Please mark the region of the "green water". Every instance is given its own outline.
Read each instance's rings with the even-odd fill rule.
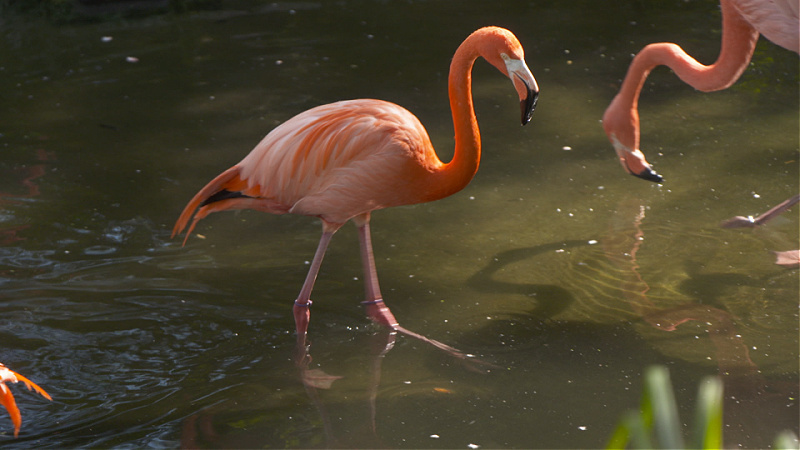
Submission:
[[[398,447],[403,448],[596,447],[604,445],[621,414],[638,404],[642,369],[653,363],[670,367],[684,421],[689,424],[698,382],[704,375],[721,374],[726,383],[725,446],[763,448],[784,428],[798,432],[798,270],[773,265],[773,252],[800,246],[798,207],[759,229],[721,229],[717,224],[734,215],[757,215],[799,191],[798,56],[761,39],[749,70],[731,90],[709,94],[695,92],[662,67],[646,83],[640,106],[643,151],[666,180],[661,187],[624,174],[598,122],[625,72],[630,56],[651,41],[674,40],[705,64],[717,57],[720,30],[718,5],[711,1],[627,2],[223,2],[223,10],[57,25],[43,20],[10,16],[0,21],[0,361],[44,387],[55,399],[51,403],[13,387],[24,420],[20,439],[13,441],[10,421],[0,417],[0,439],[9,447]],[[507,27],[519,37],[542,92],[532,123],[521,129],[516,95],[508,80],[481,61],[474,68],[474,95],[484,148],[480,171],[466,190],[438,202],[375,212],[371,224],[384,298],[403,326],[476,355],[495,367],[481,374],[431,347],[402,336],[381,361],[380,382],[375,384],[374,360],[388,337],[364,317],[362,277],[355,228],[347,225],[334,237],[316,285],[310,331],[312,368],[339,378],[327,389],[305,390],[293,361],[294,327],[291,309],[320,236],[316,219],[249,212],[217,214],[203,220],[185,248],[168,236],[183,205],[210,179],[239,160],[271,129],[294,114],[323,103],[362,96],[398,102],[421,118],[444,161],[453,153],[446,80],[454,48],[475,28],[491,24]]]

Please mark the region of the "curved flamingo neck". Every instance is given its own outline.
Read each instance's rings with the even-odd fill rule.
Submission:
[[[451,161],[441,166],[437,174],[437,197],[442,198],[450,195],[464,188],[471,180],[477,171],[479,166],[481,153],[481,143],[479,130],[474,110],[471,88],[471,73],[474,62],[480,55],[476,44],[481,35],[477,32],[471,35],[458,47],[451,62],[448,82],[449,98],[455,133],[455,148],[453,157]]]
[[[734,83],[748,66],[756,44],[759,34],[738,12],[730,0],[721,0],[723,27],[721,50],[717,60],[712,65],[703,65],[685,52],[678,45],[671,43],[658,43],[648,45],[635,56],[629,68],[619,93],[614,99],[608,109],[604,121],[607,131],[631,149],[638,149],[639,143],[638,98],[645,81],[651,70],[659,65],[667,65],[683,81],[698,90],[707,92],[725,89]],[[633,137],[620,128],[632,127]]]

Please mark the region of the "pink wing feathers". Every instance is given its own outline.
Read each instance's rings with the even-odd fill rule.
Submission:
[[[766,38],[774,43],[794,52],[800,53],[800,20],[798,16],[799,0],[738,0],[733,2],[740,14],[760,33]]]
[[[426,194],[425,175],[432,173],[442,165],[436,156],[424,127],[415,116],[400,106],[385,101],[362,99],[334,103],[316,107],[295,116],[273,130],[239,163],[210,182],[186,206],[173,231],[173,236],[185,227],[195,210],[199,208],[189,229],[189,234],[198,220],[215,211],[249,208],[276,214],[289,213],[320,217],[329,222],[342,223],[359,214],[387,207],[419,202]]]

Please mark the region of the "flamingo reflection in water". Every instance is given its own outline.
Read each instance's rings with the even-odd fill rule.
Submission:
[[[745,385],[754,379],[760,377],[758,368],[750,358],[748,347],[737,330],[735,318],[728,311],[688,299],[684,304],[671,307],[661,306],[649,296],[650,287],[639,272],[638,254],[644,241],[644,233],[641,227],[647,209],[635,200],[623,200],[616,207],[607,233],[597,240],[603,251],[601,258],[608,262],[599,279],[595,270],[586,273],[580,269],[589,266],[582,260],[563,269],[589,285],[581,287],[574,292],[605,290],[609,278],[614,280],[614,292],[606,296],[588,296],[586,300],[559,286],[495,280],[494,275],[518,264],[526,264],[531,260],[547,254],[572,252],[589,245],[586,240],[571,240],[546,244],[534,247],[512,249],[494,255],[488,265],[470,278],[470,286],[486,292],[520,295],[536,299],[536,306],[525,316],[561,320],[572,315],[569,310],[574,308],[579,317],[598,317],[597,321],[612,320],[624,320],[628,317],[640,319],[654,329],[672,332],[687,322],[694,321],[704,324],[715,350],[714,354],[720,373],[730,380],[746,380]],[[620,299],[624,304],[616,306]]]
[[[667,65],[683,81],[698,90],[708,92],[726,89],[737,81],[749,64],[760,35],[788,50],[800,54],[800,19],[798,15],[800,4],[797,0],[721,0],[722,22],[722,43],[718,59],[711,65],[703,65],[686,53],[677,44],[665,42],[649,44],[636,55],[630,65],[619,92],[608,106],[603,116],[603,127],[618,156],[620,163],[628,173],[646,180],[661,183],[663,178],[653,170],[640,149],[640,130],[638,108],[639,95],[649,73],[658,65]],[[776,252],[778,264],[789,266],[800,265],[800,250]],[[726,222],[727,227],[758,225],[741,221],[737,223],[734,218]],[[793,197],[770,211],[774,215],[784,211],[780,207],[798,198]]]
[[[640,274],[637,254],[644,242],[644,233],[641,227],[646,211],[646,206],[630,200],[624,200],[618,204],[608,235],[602,240],[605,256],[621,273],[620,288],[625,300],[642,319],[655,328],[665,331],[674,331],[682,324],[693,321],[705,324],[706,330],[715,350],[715,358],[721,375],[729,381],[728,385],[735,383],[741,386],[764,386],[759,370],[750,357],[748,347],[737,330],[734,317],[727,311],[709,305],[692,302],[670,308],[660,308],[647,295],[650,287]]]
[[[620,287],[624,298],[646,323],[656,329],[672,332],[688,322],[696,322],[704,329],[714,348],[713,357],[725,387],[726,446],[730,446],[738,433],[742,432],[741,439],[749,439],[753,430],[767,427],[784,426],[793,430],[797,423],[797,409],[787,411],[787,402],[792,405],[797,395],[797,384],[796,377],[786,380],[786,374],[775,374],[767,379],[762,370],[751,358],[750,349],[741,330],[749,329],[748,324],[740,324],[732,312],[703,303],[714,299],[703,298],[673,307],[661,307],[647,295],[650,287],[640,274],[637,256],[644,241],[644,232],[641,228],[647,207],[630,198],[619,203],[608,234],[603,240],[604,255],[621,273]],[[792,351],[784,348],[783,353],[791,358]]]

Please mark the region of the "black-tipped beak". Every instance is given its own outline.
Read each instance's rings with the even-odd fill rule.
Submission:
[[[663,183],[663,177],[655,172],[650,168],[646,168],[646,169],[637,174],[637,173],[632,174],[635,176],[643,179],[649,181],[657,183]]]
[[[521,112],[521,124],[525,125],[531,120],[531,116],[537,104],[539,92],[531,90],[528,86],[528,94],[526,98],[520,102]]]
[[[502,56],[506,66],[504,71],[501,67],[497,67],[510,78],[512,82],[520,100],[521,116],[521,124],[525,125],[531,120],[531,116],[537,104],[539,92],[538,84],[523,60],[510,58],[503,53]]]

